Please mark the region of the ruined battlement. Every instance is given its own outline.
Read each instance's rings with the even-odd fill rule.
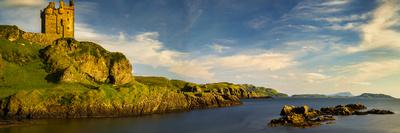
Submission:
[[[57,36],[60,38],[74,38],[74,27],[75,15],[74,0],[70,0],[68,5],[62,0],[60,0],[58,8],[57,9],[56,4],[53,0],[51,3],[50,1],[48,6],[41,11],[41,22],[42,28],[41,26],[42,33],[53,36]]]

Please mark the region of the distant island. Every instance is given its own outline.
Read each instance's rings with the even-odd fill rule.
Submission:
[[[328,98],[328,96],[321,94],[299,94],[295,95],[292,95],[291,98]]]
[[[359,98],[375,98],[390,99],[395,99],[395,98],[389,95],[383,94],[378,94],[368,93],[364,93],[356,97]]]
[[[396,99],[390,95],[382,94],[364,93],[358,96],[355,96],[353,95],[349,92],[339,92],[341,93],[331,94],[333,95],[316,94],[300,94],[292,95],[291,98],[371,98],[388,99]]]

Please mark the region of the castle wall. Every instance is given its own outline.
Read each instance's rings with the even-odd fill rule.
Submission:
[[[21,36],[23,40],[27,40],[27,41],[43,45],[44,46],[50,45],[51,44],[56,40],[60,38],[60,36],[56,34],[48,34],[36,33],[26,32],[21,35],[23,36]]]
[[[18,41],[18,40],[22,41],[26,41],[34,43],[36,43],[42,46],[46,46],[50,45],[56,40],[60,38],[60,36],[56,34],[47,34],[39,33],[25,32],[21,30],[16,26],[10,26],[0,25],[0,39],[3,39],[11,41]]]
[[[74,6],[71,2],[69,6],[65,6],[63,2],[60,2],[60,7],[57,9],[54,2],[50,2],[48,6],[43,10],[41,14],[42,22],[42,33],[47,34],[54,34],[58,35],[61,39],[61,37],[68,38],[73,38],[74,36]]]

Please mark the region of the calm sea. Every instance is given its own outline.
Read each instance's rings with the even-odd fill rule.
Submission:
[[[107,133],[271,133],[287,132],[302,133],[316,132],[331,133],[388,133],[400,133],[400,100],[366,99],[264,99],[260,100],[244,100],[244,105],[232,107],[200,110],[196,110],[189,112],[167,114],[128,118],[113,118],[91,119],[61,120],[42,120],[36,121],[31,125],[6,128],[1,128],[0,132],[11,133],[18,133],[22,132],[31,133]],[[398,114],[392,115],[375,115],[338,117],[335,123],[320,126],[313,128],[309,128],[303,129],[287,127],[279,127],[271,128],[266,125],[271,119],[279,117],[281,107],[286,104],[295,105],[308,105],[314,108],[318,108],[328,106],[334,106],[340,104],[347,104],[349,103],[361,103],[367,105],[368,108],[388,109],[393,111]]]

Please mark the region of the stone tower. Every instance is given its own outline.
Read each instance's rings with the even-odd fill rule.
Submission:
[[[61,38],[74,38],[74,22],[75,18],[74,11],[74,0],[70,0],[69,5],[66,5],[63,0],[60,0],[58,9],[54,1],[48,3],[50,4],[45,8],[45,9],[41,11],[41,16],[42,28],[41,26],[42,33],[57,36]]]

